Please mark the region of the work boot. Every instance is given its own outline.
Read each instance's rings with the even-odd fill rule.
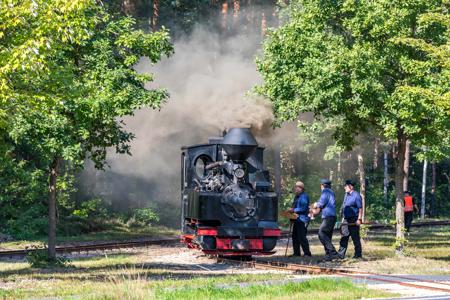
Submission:
[[[328,254],[326,255],[324,260],[327,261],[331,261],[336,259],[340,259],[340,255],[337,253],[333,253],[335,254]]]
[[[346,248],[341,248],[337,251],[340,259],[344,259],[345,257],[346,252]]]

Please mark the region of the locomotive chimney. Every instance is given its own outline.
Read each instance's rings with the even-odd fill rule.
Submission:
[[[247,159],[254,152],[258,145],[254,137],[250,132],[249,128],[231,128],[228,132],[224,137],[222,143],[222,147],[230,158],[234,161],[243,161]]]

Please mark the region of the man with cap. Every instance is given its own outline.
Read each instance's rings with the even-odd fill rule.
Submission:
[[[299,181],[295,184],[294,190],[295,194],[293,206],[290,211],[298,215],[297,219],[294,221],[293,228],[292,236],[293,244],[294,256],[300,256],[300,245],[303,251],[304,256],[311,256],[308,239],[306,238],[307,232],[307,227],[310,219],[308,215],[309,211],[309,198],[304,190],[304,186],[303,182]]]
[[[340,257],[332,243],[332,237],[334,228],[336,221],[336,216],[335,197],[334,193],[331,189],[331,181],[327,179],[321,179],[321,187],[322,193],[319,201],[315,203],[311,212],[315,215],[322,211],[322,223],[319,229],[318,237],[320,241],[324,247],[326,255],[325,260],[329,261],[331,260],[340,258]]]
[[[341,215],[344,219],[342,223],[341,231],[342,235],[340,240],[340,244],[339,255],[344,259],[347,249],[350,236],[351,237],[354,245],[355,253],[353,258],[355,259],[362,258],[362,250],[360,236],[360,227],[362,220],[363,209],[362,208],[362,199],[359,193],[354,190],[355,183],[351,180],[346,180],[344,185],[345,193],[344,199],[341,211]]]

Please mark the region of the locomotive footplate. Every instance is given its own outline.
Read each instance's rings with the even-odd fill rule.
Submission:
[[[263,236],[263,228],[258,228],[232,227],[228,227],[222,226],[217,228],[217,232],[218,236],[225,236],[229,237],[234,236],[240,237],[238,236],[254,237]]]
[[[250,248],[250,241],[248,240],[241,239],[231,240],[231,248],[234,250],[249,250]]]

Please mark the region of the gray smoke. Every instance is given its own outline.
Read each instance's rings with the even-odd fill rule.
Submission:
[[[152,88],[161,86],[167,88],[170,94],[170,100],[158,111],[145,109],[138,112],[133,117],[126,119],[127,129],[136,134],[136,138],[132,143],[133,157],[115,156],[111,162],[112,168],[121,173],[131,172],[150,179],[160,178],[161,174],[173,173],[173,168],[178,168],[180,146],[206,142],[209,136],[220,135],[224,129],[235,127],[250,127],[257,133],[270,127],[273,118],[270,104],[263,100],[247,97],[246,93],[260,81],[252,57],[247,55],[258,43],[257,39],[242,35],[225,38],[199,27],[190,36],[175,43],[175,55],[152,67],[146,59],[137,66],[138,71],[155,73],[157,80],[147,87]]]
[[[256,69],[254,60],[261,43],[261,33],[257,31],[252,34],[239,32],[227,36],[212,32],[205,27],[199,26],[188,36],[174,42],[175,54],[154,66],[147,60],[143,59],[136,67],[138,71],[154,73],[156,80],[148,85],[148,88],[163,87],[169,91],[171,99],[158,111],[148,109],[138,110],[134,116],[125,119],[126,129],[134,133],[136,137],[131,144],[132,156],[118,155],[111,152],[108,162],[112,169],[105,172],[95,172],[95,180],[102,183],[93,188],[94,192],[103,195],[122,195],[116,201],[130,201],[129,197],[140,198],[137,202],[141,205],[154,202],[169,204],[174,207],[178,207],[180,182],[180,146],[207,142],[209,136],[220,136],[223,130],[235,127],[250,127],[258,140],[268,146],[274,141],[278,142],[295,139],[296,133],[295,125],[289,124],[282,130],[274,131],[271,126],[273,119],[271,105],[265,100],[246,95],[250,89],[261,81]]]

